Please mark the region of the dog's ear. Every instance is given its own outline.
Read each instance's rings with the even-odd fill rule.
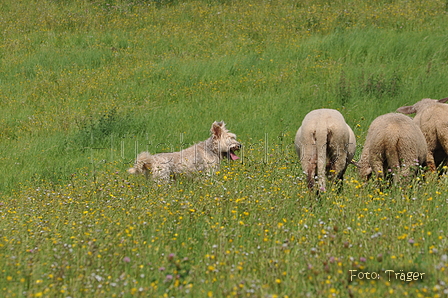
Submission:
[[[448,101],[448,97],[446,98],[444,98],[437,101],[440,103],[444,103]]]
[[[143,166],[143,168],[146,168],[146,170],[151,171],[151,164],[149,163],[144,163]]]
[[[215,121],[212,125],[211,130],[210,130],[214,138],[217,139],[221,137],[222,131],[222,126],[223,122],[217,122]]]

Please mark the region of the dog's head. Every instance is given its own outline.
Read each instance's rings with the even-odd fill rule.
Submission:
[[[134,167],[128,169],[128,173],[137,175],[139,174],[143,174],[147,175],[151,168],[150,169],[150,164],[149,160],[150,154],[147,152],[141,152],[137,157],[135,162]]]
[[[213,140],[216,145],[221,156],[225,156],[232,160],[236,160],[240,158],[235,154],[235,151],[240,150],[242,145],[236,139],[236,134],[229,132],[225,126],[225,124],[222,120],[221,122],[215,122],[212,124],[211,131],[213,138]]]

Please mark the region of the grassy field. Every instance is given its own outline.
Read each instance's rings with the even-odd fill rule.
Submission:
[[[411,184],[388,188],[372,182],[362,182],[353,166],[348,169],[342,191],[332,188],[319,197],[309,193],[293,145],[294,136],[306,112],[322,107],[340,110],[358,138],[357,160],[372,119],[429,96],[434,99],[448,97],[448,1],[321,1],[186,0],[130,1],[5,0],[0,2],[0,165],[3,170],[0,179],[0,297],[435,297],[448,296],[448,242],[447,204],[448,176],[419,175]],[[239,162],[226,162],[212,177],[182,178],[169,185],[157,185],[141,177],[128,176],[126,169],[132,165],[136,153],[145,150],[155,153],[176,150],[206,139],[213,121],[224,120],[244,145]]]

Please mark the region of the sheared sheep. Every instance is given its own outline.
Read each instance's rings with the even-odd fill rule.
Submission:
[[[360,175],[366,180],[374,173],[377,177],[384,178],[386,173],[394,174],[393,179],[395,183],[400,181],[402,177],[409,177],[413,170],[416,172],[419,166],[424,165],[426,161],[427,147],[425,139],[420,129],[411,118],[402,114],[394,113],[389,113],[378,117],[372,122],[368,130],[365,142],[358,165]]]
[[[426,158],[428,167],[431,171],[435,171],[438,166],[448,157],[448,105],[443,104],[448,101],[448,98],[437,100],[426,98],[416,103],[412,106],[404,106],[397,109],[398,112],[406,114],[415,114],[414,121],[420,128],[425,137],[428,149],[427,156]]]
[[[317,175],[319,190],[324,192],[326,188],[325,176],[329,175],[333,180],[336,176],[341,181],[346,170],[347,166],[352,160],[356,147],[356,141],[355,136],[351,128],[347,125],[343,116],[339,111],[331,109],[318,109],[310,112],[304,118],[301,126],[298,130],[295,139],[295,147],[301,163],[303,170],[307,175],[308,188],[313,189],[316,174]]]

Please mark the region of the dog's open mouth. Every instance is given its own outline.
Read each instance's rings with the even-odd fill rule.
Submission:
[[[236,145],[229,147],[227,152],[222,151],[222,157],[226,156],[229,160],[236,160],[240,159],[235,153],[235,151],[237,151],[241,149],[241,145],[239,144],[237,145]]]
[[[228,154],[228,158],[232,160],[237,160],[240,158],[232,151],[234,150],[229,150]]]

